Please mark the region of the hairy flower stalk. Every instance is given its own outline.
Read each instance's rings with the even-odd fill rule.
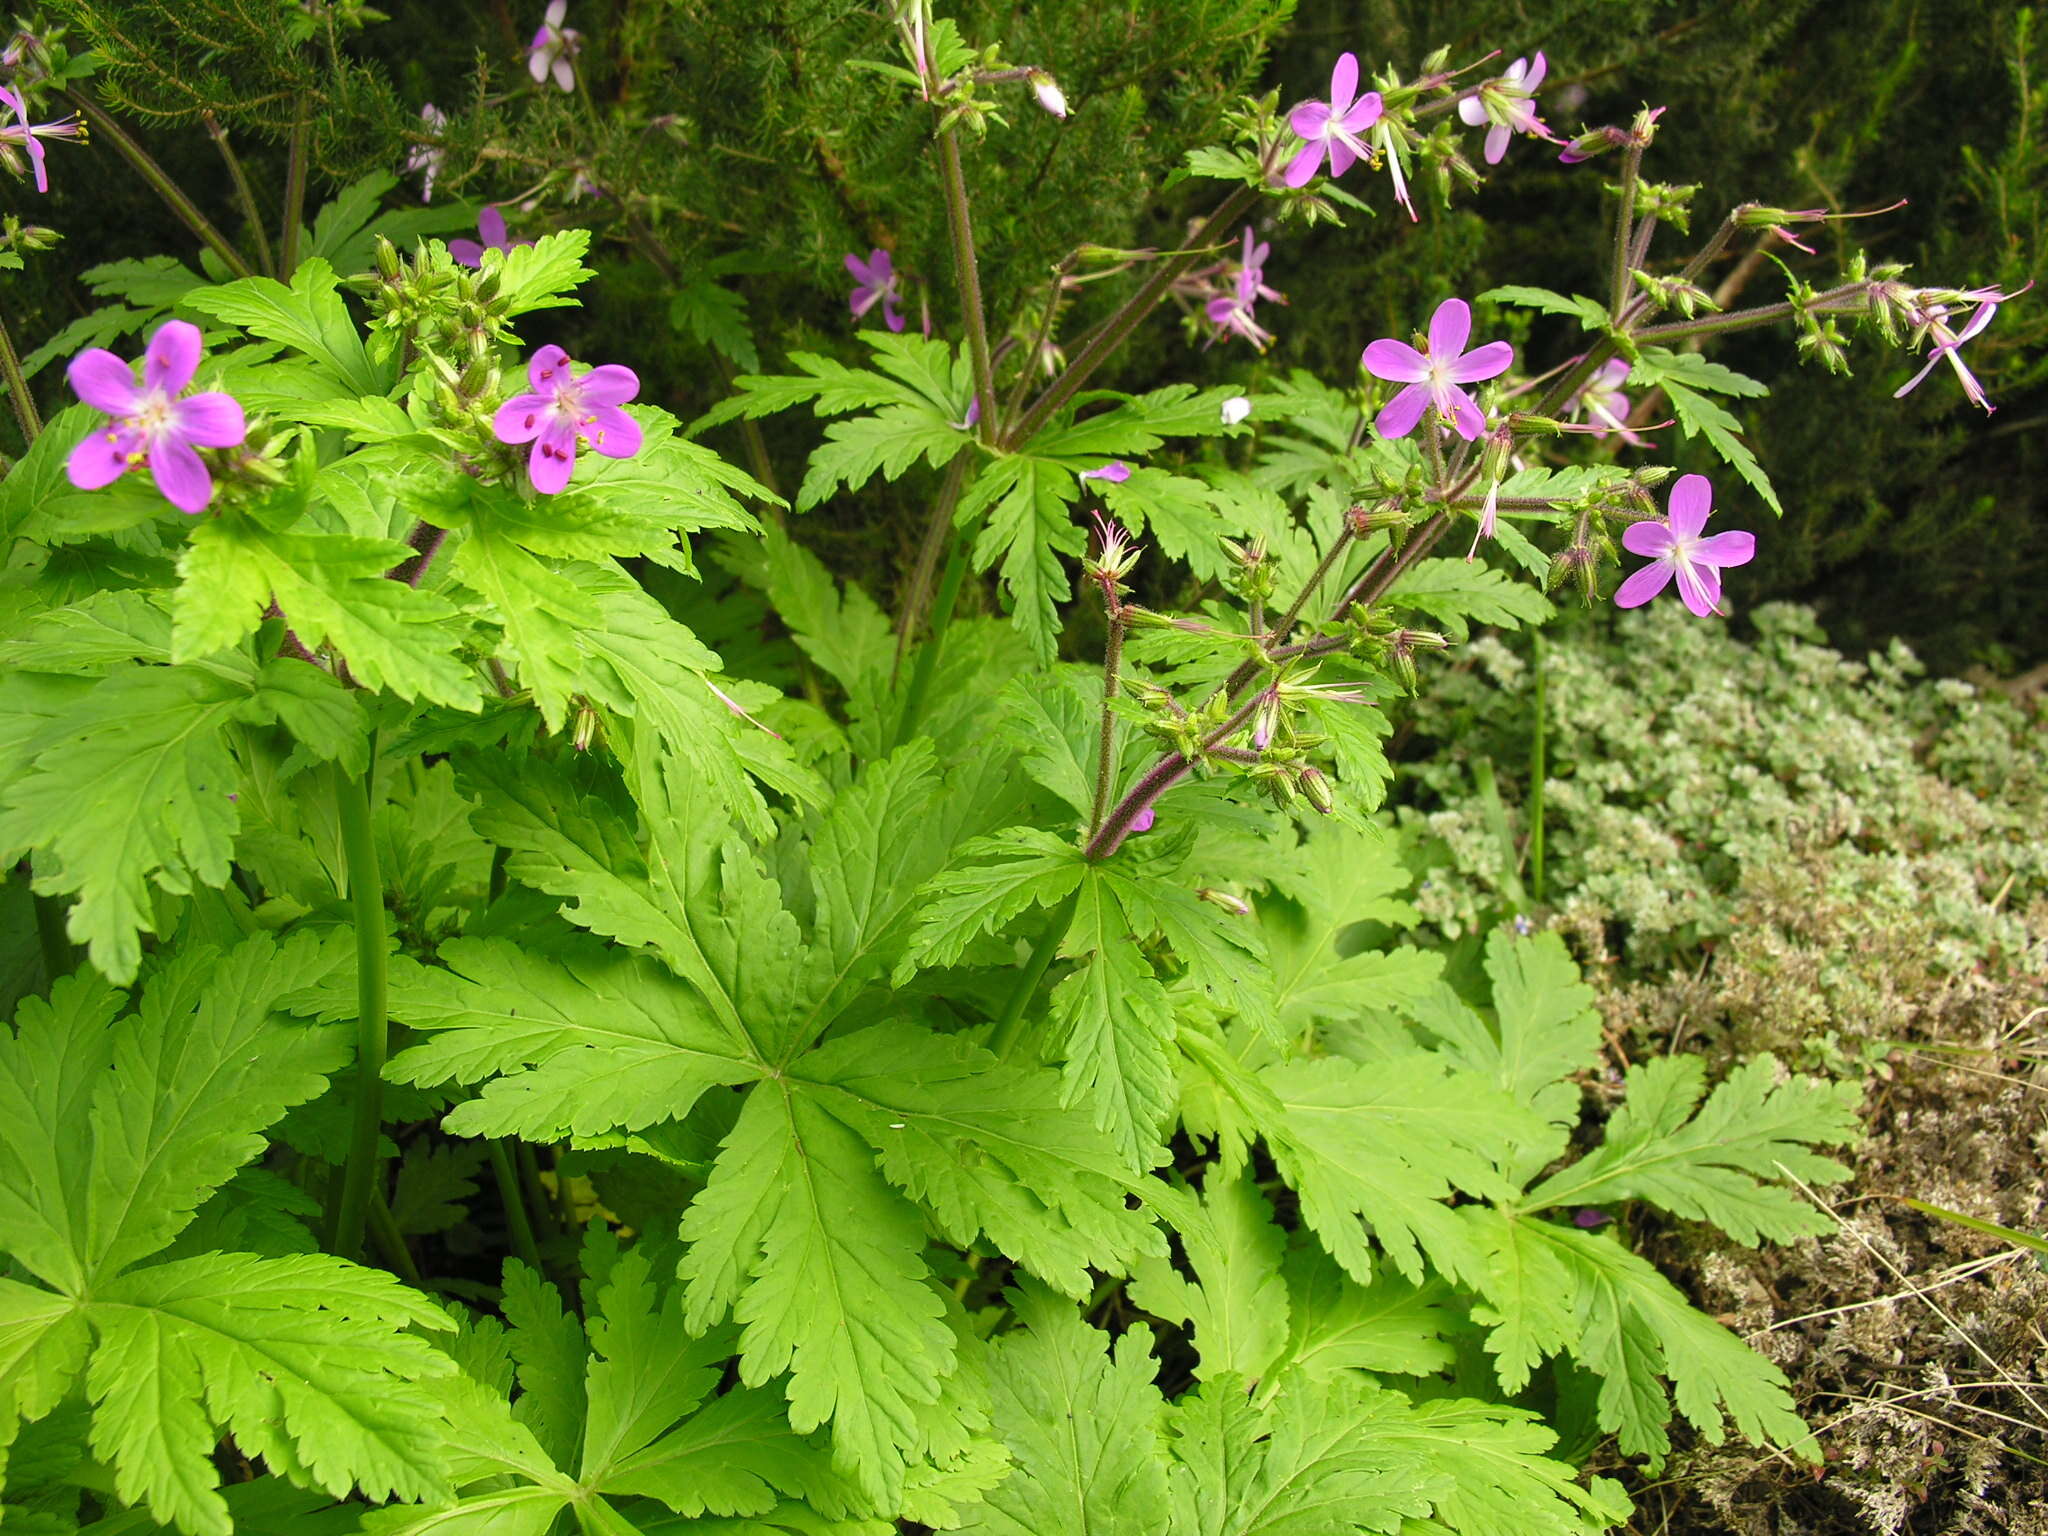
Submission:
[[[1134,566],[1139,552],[1121,525],[1099,513],[1092,514],[1098,537],[1098,553],[1085,567],[1086,575],[1102,594],[1108,628],[1105,652],[1096,785],[1088,832],[1091,838],[1100,827],[1109,802],[1115,775],[1115,749],[1116,719],[1112,704],[1119,691],[1121,659],[1127,627],[1124,580]]]

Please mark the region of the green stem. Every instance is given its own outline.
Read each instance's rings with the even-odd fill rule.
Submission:
[[[1056,955],[1072,918],[1078,899],[1078,895],[1068,898],[1056,909],[1028,954],[992,1031],[987,1048],[1000,1059],[1007,1059],[1017,1043],[1029,1003]]]
[[[553,1238],[570,1229],[557,1216],[557,1209],[541,1179],[537,1154],[531,1145],[522,1141],[515,1144],[514,1160],[535,1221],[536,1232]],[[564,1191],[564,1182],[557,1176],[557,1196]]]
[[[1543,635],[1540,628],[1532,630],[1531,666],[1533,671],[1534,723],[1531,752],[1528,814],[1530,823],[1528,853],[1531,892],[1535,904],[1543,904],[1545,891],[1544,840],[1546,772],[1545,660]]]
[[[341,1257],[354,1259],[361,1251],[368,1211],[378,1183],[383,1069],[388,1047],[388,965],[383,888],[371,816],[371,792],[376,756],[373,738],[368,765],[361,777],[351,776],[337,764],[333,771],[346,876],[356,943],[357,975],[357,1046],[354,1113],[340,1193],[329,1219],[328,1248]]]
[[[1030,440],[1061,407],[1068,403],[1106,359],[1111,356],[1164,295],[1173,281],[1216,241],[1220,233],[1242,216],[1259,195],[1256,188],[1240,186],[1223,202],[1183,248],[1156,264],[1141,287],[1092,334],[1074,358],[1008,431],[1003,442],[1012,449]]]
[[[388,1266],[402,1279],[417,1288],[424,1288],[423,1278],[408,1248],[383,1191],[374,1191],[369,1210],[369,1231]]]
[[[494,1139],[488,1143],[487,1151],[501,1198],[514,1253],[538,1273],[545,1272],[524,1196],[516,1173],[503,1141]]]
[[[962,451],[948,465],[946,477],[930,510],[913,572],[899,602],[896,649],[892,664],[891,689],[897,685],[904,656],[925,616],[924,610],[941,550],[946,548],[953,529],[954,512],[965,484],[970,455]]]
[[[1346,521],[1292,603],[1274,626],[1266,641],[1269,646],[1281,643],[1298,618],[1302,609],[1327,576],[1347,551],[1354,536],[1348,516]]]
[[[12,408],[23,433],[25,451],[39,434],[42,425],[4,319],[0,319],[0,381],[4,381]]]
[[[969,565],[970,543],[968,532],[963,530],[955,539],[933,606],[931,632],[920,650],[905,697],[894,738],[896,744],[910,740],[915,733],[964,579]]]
[[[69,939],[66,926],[65,905],[60,898],[32,892],[32,903],[47,986],[76,968],[78,956]]]
[[[980,434],[984,441],[995,441],[997,429],[993,374],[964,173],[955,130],[947,129],[938,134],[938,151],[957,280],[972,364]]]
[[[186,227],[215,253],[236,278],[254,276],[245,259],[131,135],[80,85],[74,84],[66,88],[65,95],[87,120],[93,133],[110,144],[157,193]]]
[[[1632,143],[1625,152],[1619,190],[1613,248],[1613,270],[1611,276],[1610,317],[1619,321],[1627,298],[1630,242],[1633,227],[1634,201],[1643,148],[1640,143]]]
[[[259,265],[274,276],[276,272],[271,246],[245,170],[240,159],[233,150],[226,133],[213,112],[207,111],[201,115],[206,128],[227,166],[250,233],[256,245]]]
[[[1121,603],[1112,595],[1105,652],[1097,775],[1089,832],[1091,838],[1099,828],[1108,806],[1115,775],[1115,716],[1112,705],[1119,688],[1121,656],[1127,623]]]
[[[309,104],[303,94],[298,105],[298,113],[289,140],[282,227],[280,241],[279,277],[288,283],[298,264],[300,235],[307,187],[310,119]]]

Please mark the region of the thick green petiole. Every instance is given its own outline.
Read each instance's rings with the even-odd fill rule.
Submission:
[[[388,968],[382,882],[371,818],[371,786],[376,756],[373,743],[368,766],[359,778],[336,765],[333,770],[348,890],[356,941],[357,977],[357,1051],[354,1108],[349,1148],[338,1195],[329,1213],[328,1248],[337,1255],[352,1259],[360,1255],[371,1202],[378,1181],[383,1069],[388,1047]]]

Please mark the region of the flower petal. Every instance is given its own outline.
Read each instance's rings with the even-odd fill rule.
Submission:
[[[1360,157],[1345,139],[1333,138],[1329,144],[1329,173],[1333,179],[1345,174]]]
[[[1677,566],[1676,572],[1679,594],[1686,607],[1697,617],[1705,618],[1713,616],[1719,606],[1721,595],[1721,584],[1718,571],[1710,567],[1682,563]]]
[[[535,441],[529,456],[529,474],[535,488],[546,494],[559,493],[566,485],[573,471],[576,451],[576,436],[574,428],[555,420],[547,424],[546,429]]]
[[[481,268],[483,247],[475,241],[457,237],[447,242],[450,255],[457,263],[472,268]]]
[[[1340,118],[1338,126],[1349,133],[1361,133],[1375,125],[1383,113],[1383,99],[1377,91],[1364,93]]]
[[[1675,542],[1672,532],[1664,522],[1644,521],[1629,524],[1623,528],[1621,542],[1626,549],[1636,554],[1660,558],[1667,555]]]
[[[130,365],[104,348],[89,348],[73,359],[67,369],[67,378],[73,391],[86,404],[115,416],[131,415],[137,404],[139,394]]]
[[[1755,556],[1755,539],[1753,534],[1739,530],[1731,530],[1698,541],[1692,548],[1691,557],[1696,563],[1717,568],[1724,568],[1748,564]]]
[[[636,399],[641,383],[632,369],[619,365],[608,365],[596,367],[576,381],[576,390],[581,399],[592,406],[617,406]]]
[[[1395,439],[1407,436],[1414,429],[1430,399],[1428,386],[1415,382],[1397,393],[1379,412],[1374,423],[1374,430],[1384,439]]]
[[[866,262],[857,253],[849,252],[843,256],[843,264],[848,273],[853,276],[859,285],[867,285],[874,281],[873,273]]]
[[[246,439],[246,422],[242,406],[233,396],[224,392],[214,391],[203,393],[175,402],[170,413],[173,433],[190,443],[208,447],[229,447],[241,444]]]
[[[1304,186],[1315,177],[1324,157],[1325,144],[1321,139],[1310,141],[1290,162],[1283,175],[1284,184],[1295,189]]]
[[[1429,347],[1432,358],[1442,363],[1452,362],[1463,354],[1472,328],[1470,306],[1460,298],[1450,298],[1443,301],[1433,313],[1429,328]]]
[[[134,434],[118,428],[95,430],[76,445],[67,459],[66,472],[71,484],[83,490],[97,489],[111,483],[131,467],[130,458],[134,444]]]
[[[1328,126],[1333,115],[1328,105],[1321,102],[1309,102],[1296,107],[1290,112],[1289,126],[1297,136],[1312,143],[1326,136]]]
[[[1341,116],[1355,100],[1358,80],[1358,62],[1355,54],[1346,50],[1336,61],[1332,71],[1329,104],[1332,114]]]
[[[1445,385],[1436,403],[1455,431],[1467,442],[1476,440],[1485,431],[1485,417],[1468,393],[1454,385]]]
[[[1476,127],[1486,123],[1486,111],[1479,96],[1475,93],[1462,98],[1458,103],[1458,113],[1460,118],[1466,125]]]
[[[1533,95],[1541,84],[1547,72],[1547,60],[1545,54],[1539,50],[1534,56],[1529,68],[1520,81],[1522,88]]]
[[[570,379],[570,358],[560,345],[550,344],[538,350],[529,361],[529,380],[531,388],[538,393],[552,395]]]
[[[202,351],[202,340],[199,328],[189,322],[172,320],[159,327],[150,340],[144,359],[144,388],[174,395],[189,385],[197,369]]]
[[[1362,354],[1361,361],[1366,370],[1375,377],[1390,381],[1413,382],[1425,379],[1429,373],[1429,363],[1412,346],[1391,338],[1382,338],[1369,344]]]
[[[493,433],[499,441],[514,444],[532,441],[545,430],[554,405],[553,396],[529,393],[511,397],[498,409],[493,422]]]
[[[478,219],[478,227],[482,242],[486,248],[503,249],[507,247],[507,226],[502,212],[495,206],[487,205],[481,212]]]
[[[1488,165],[1498,165],[1503,158],[1512,135],[1512,130],[1506,125],[1497,124],[1490,129],[1484,143],[1484,159]]]
[[[901,333],[905,328],[906,320],[897,307],[895,289],[891,287],[881,291],[883,312],[885,323],[892,333]]]
[[[642,427],[617,405],[605,404],[593,407],[584,426],[584,434],[594,451],[612,458],[630,458],[639,451],[643,443]]]
[[[158,488],[171,503],[187,514],[195,514],[204,510],[212,498],[214,487],[210,473],[193,448],[178,437],[163,435],[151,444],[148,455],[149,468]]]
[[[1453,361],[1446,370],[1447,377],[1456,383],[1473,383],[1493,378],[1505,371],[1512,364],[1514,355],[1512,345],[1504,341],[1495,341],[1474,349]]]
[[[566,50],[558,54],[553,62],[552,73],[555,84],[564,93],[574,92],[575,84],[573,67]]]
[[[1672,567],[1668,562],[1657,561],[1641,568],[1628,577],[1615,592],[1613,600],[1617,606],[1624,608],[1636,608],[1648,602],[1664,590],[1672,577]]]
[[[1711,514],[1712,486],[1704,475],[1689,474],[1676,481],[1667,500],[1668,521],[1672,531],[1678,538],[1690,540],[1698,536]]]
[[[535,37],[530,47],[528,66],[530,76],[537,83],[543,83],[548,76],[549,62],[545,46],[546,30],[542,29]]]

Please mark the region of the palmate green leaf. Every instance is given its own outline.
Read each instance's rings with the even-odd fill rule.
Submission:
[[[1277,1020],[1284,1037],[1304,1039],[1318,1028],[1358,1017],[1361,1013],[1397,1007],[1423,994],[1441,974],[1442,957],[1407,946],[1339,955],[1338,938],[1352,925],[1369,922],[1402,929],[1414,926],[1420,919],[1412,905],[1398,895],[1413,881],[1392,840],[1372,827],[1321,826],[1273,874],[1275,896],[1255,903],[1271,960]]]
[[[1576,1468],[1549,1455],[1557,1438],[1535,1413],[1494,1403],[1440,1399],[1409,1404],[1405,1411],[1374,1424],[1374,1433],[1382,1442],[1417,1452],[1435,1472],[1447,1475],[1450,1484],[1435,1495],[1434,1520],[1461,1536],[1598,1536],[1627,1519],[1633,1506],[1617,1482],[1597,1477],[1581,1488]]]
[[[1082,963],[1050,995],[1054,1050],[1062,1056],[1067,1102],[1085,1105],[1129,1169],[1146,1171],[1169,1160],[1163,1139],[1179,1095],[1173,1056],[1176,1028],[1172,1006],[1125,913],[1098,871],[1089,869],[1058,953]]]
[[[150,884],[180,895],[226,882],[239,818],[234,797],[241,776],[231,749],[230,727],[288,716],[319,731],[336,718],[323,713],[333,694],[268,686],[273,677],[239,656],[185,667],[122,667],[82,690],[71,684],[45,688],[27,676],[9,677],[0,696],[0,765],[11,769],[0,795],[0,862],[10,863],[33,847],[38,891],[78,897],[67,919],[70,935],[89,946],[93,963],[119,982],[133,979],[141,959],[138,931],[155,931]]]
[[[819,416],[844,414],[894,404],[918,404],[926,398],[899,380],[869,370],[852,368],[824,356],[799,351],[790,353],[790,362],[802,372],[794,375],[743,375],[734,380],[734,393],[691,423],[685,433],[693,438],[706,429],[737,419],[763,417],[809,402]]]
[[[813,452],[794,504],[798,512],[814,509],[840,490],[859,490],[877,473],[890,480],[899,479],[921,459],[933,469],[941,468],[972,444],[972,436],[939,408],[923,403],[886,406],[876,413],[829,424],[825,442]]]
[[[1686,438],[1704,437],[1717,454],[1739,474],[1775,512],[1782,516],[1783,509],[1767,476],[1751,449],[1740,439],[1741,421],[1705,392],[1755,399],[1769,392],[1759,381],[1701,357],[1660,347],[1642,348],[1628,376],[1630,385],[1663,388]]]
[[[269,277],[252,277],[213,287],[195,288],[178,299],[180,308],[230,323],[262,339],[286,343],[320,364],[341,392],[353,396],[382,395],[390,382],[385,370],[370,359],[357,328],[337,292],[339,281],[328,261],[316,256],[305,259],[293,274],[290,287]]]
[[[1175,1404],[1168,1420],[1172,1458],[1172,1536],[1299,1536],[1398,1531],[1405,1520],[1420,1519],[1446,1491],[1450,1480],[1416,1447],[1382,1431],[1401,1422],[1407,1399],[1353,1376],[1317,1381],[1299,1378],[1263,1408],[1253,1405],[1244,1379],[1225,1373]]]
[[[1550,1285],[1560,1281],[1572,1316],[1562,1344],[1582,1365],[1602,1378],[1596,1405],[1601,1428],[1616,1435],[1625,1454],[1645,1456],[1655,1472],[1671,1448],[1666,1426],[1674,1395],[1679,1410],[1709,1444],[1724,1439],[1724,1416],[1752,1444],[1776,1443],[1807,1460],[1819,1461],[1817,1445],[1794,1409],[1782,1371],[1695,1308],[1653,1266],[1609,1237],[1530,1218],[1512,1219],[1470,1207],[1499,1268],[1508,1263]],[[1673,1387],[1668,1395],[1661,1379],[1667,1375]]]
[[[636,406],[628,411],[643,427],[644,447],[630,458],[616,459],[593,453],[585,456],[571,486],[560,494],[519,503],[526,514],[515,537],[535,553],[588,559],[642,555],[686,573],[692,569],[690,554],[678,535],[711,528],[753,534],[761,526],[734,493],[762,503],[779,502],[767,489],[705,447],[676,437],[674,417],[654,407]]]
[[[1203,1382],[1226,1374],[1257,1382],[1281,1356],[1289,1337],[1289,1290],[1280,1273],[1284,1242],[1264,1196],[1250,1179],[1241,1175],[1227,1178],[1211,1175],[1200,1202],[1207,1222],[1183,1224],[1179,1235],[1193,1279],[1182,1276],[1162,1255],[1141,1263],[1128,1290],[1131,1299],[1141,1308],[1169,1322],[1190,1327],[1199,1361],[1194,1375]]]
[[[1015,1468],[960,1529],[969,1536],[1167,1536],[1167,1470],[1160,1439],[1164,1403],[1154,1383],[1149,1330],[1136,1324],[1114,1342],[1085,1324],[1069,1302],[1028,1283],[1009,1294],[1020,1328],[998,1337],[989,1353],[996,1428],[1015,1461]]]
[[[1355,1281],[1369,1283],[1375,1270],[1368,1230],[1402,1273],[1419,1282],[1424,1261],[1453,1279],[1476,1284],[1484,1270],[1483,1256],[1447,1203],[1453,1189],[1498,1200],[1512,1192],[1493,1165],[1500,1142],[1540,1135],[1541,1125],[1529,1110],[1475,1074],[1451,1071],[1434,1055],[1416,1052],[1363,1064],[1330,1057],[1275,1065],[1260,1074],[1283,1106],[1283,1121],[1265,1137],[1275,1162],[1300,1198],[1303,1220]]]
[[[749,1093],[705,1188],[683,1215],[682,1235],[690,1247],[682,1263],[688,1326],[698,1333],[730,1314],[741,1326],[741,1379],[757,1387],[786,1372],[790,1423],[802,1435],[830,1423],[836,1464],[885,1509],[900,1501],[905,1462],[924,1447],[921,1411],[939,1399],[942,1380],[954,1370],[956,1341],[925,1272],[923,1224],[915,1209],[879,1177],[868,1145],[800,1084],[777,1081]]]
[[[1055,667],[1050,674],[1037,673],[1013,680],[999,695],[1000,730],[1007,744],[1016,752],[1029,776],[1083,818],[1092,810],[1097,762],[1101,698],[1100,673],[1091,677],[1083,667]]]
[[[1208,582],[1222,583],[1231,567],[1221,540],[1242,530],[1221,511],[1215,493],[1201,481],[1156,468],[1134,467],[1124,483],[1103,482],[1101,493],[1111,513],[1134,532],[1149,532],[1164,555],[1187,564],[1197,577]]]
[[[868,1141],[883,1175],[921,1202],[952,1242],[968,1248],[980,1232],[1024,1268],[1072,1297],[1087,1295],[1091,1270],[1121,1272],[1138,1254],[1159,1249],[1151,1222],[1124,1207],[1133,1183],[1106,1137],[1081,1112],[1063,1106],[1057,1073],[1005,1064],[961,1036],[937,1035],[908,1025],[886,1024],[834,1040],[795,1063],[792,1074],[813,1089],[812,1100]]]
[[[1071,468],[1018,454],[995,459],[970,483],[955,514],[963,527],[982,517],[982,527],[972,546],[972,563],[977,572],[997,567],[1016,625],[1042,664],[1054,658],[1058,606],[1072,592],[1060,555],[1078,556],[1086,550],[1086,534],[1067,510],[1079,491]]]
[[[756,373],[761,363],[748,317],[746,297],[714,280],[702,279],[678,285],[671,293],[668,314],[670,325],[680,334],[690,335],[702,344],[719,352],[748,374]]]
[[[591,242],[590,230],[572,228],[546,234],[536,241],[493,254],[488,249],[484,256],[485,270],[497,270],[507,314],[516,316],[545,308],[574,304],[573,291],[596,272],[582,264]]]
[[[1847,1179],[1850,1170],[1810,1147],[1851,1143],[1860,1137],[1858,1084],[1811,1077],[1780,1078],[1778,1063],[1769,1054],[1737,1067],[1701,1105],[1705,1063],[1694,1055],[1654,1058],[1629,1069],[1625,1100],[1607,1122],[1601,1147],[1532,1189],[1519,1204],[1528,1211],[1639,1198],[1684,1218],[1710,1222],[1747,1246],[1833,1230],[1833,1221],[1777,1180],[1829,1183]]]
[[[475,527],[456,549],[452,567],[455,578],[481,595],[490,604],[503,627],[511,661],[530,690],[550,730],[559,732],[567,722],[571,698],[579,687],[584,653],[580,636],[601,623],[597,604],[575,583],[531,554],[510,537],[485,524]]]
[[[1511,628],[1546,622],[1556,610],[1536,587],[1512,580],[1501,571],[1485,565],[1446,556],[1418,561],[1401,579],[1385,600],[1390,606],[1416,609],[1441,624],[1453,642],[1466,641],[1473,623]]]
[[[480,686],[472,668],[457,654],[464,633],[450,622],[458,612],[445,598],[384,576],[411,552],[398,541],[334,534],[275,533],[247,518],[204,520],[195,527],[179,561],[181,584],[173,600],[173,660],[184,663],[238,644],[258,627],[273,602],[306,646],[334,645],[360,683],[408,698],[474,710],[481,700]]]
[[[1032,906],[1055,907],[1080,886],[1086,869],[1078,849],[1064,839],[1030,826],[1017,826],[971,840],[957,849],[957,865],[932,879],[925,888],[926,902],[907,953],[894,969],[894,983],[901,987],[920,969],[955,965],[969,943],[981,935],[995,932]]]
[[[486,1082],[482,1092],[451,1109],[444,1123],[456,1135],[519,1136],[538,1142],[643,1128],[683,1117],[705,1091],[756,1080],[765,1070],[744,1038],[735,1037],[717,1020],[701,994],[646,957],[583,947],[557,959],[528,953],[509,941],[459,939],[441,947],[442,970],[401,959],[393,966],[391,1016],[428,1036],[394,1057],[387,1070],[395,1080],[424,1085]]]
[[[781,525],[768,524],[758,539],[725,541],[718,550],[717,559],[768,599],[776,614],[803,652],[845,689],[850,699],[873,707],[885,691],[895,652],[895,637],[888,618],[862,589],[850,582],[841,586],[817,556],[792,539]]]
[[[1537,1141],[1516,1149],[1501,1167],[1517,1183],[1527,1180],[1562,1153],[1579,1116],[1580,1090],[1569,1078],[1596,1062],[1601,1042],[1601,1026],[1592,989],[1584,984],[1560,936],[1550,932],[1519,940],[1503,926],[1489,933],[1484,957],[1495,1003],[1493,1023],[1482,1018],[1449,985],[1439,982],[1427,992],[1404,1001],[1401,1011],[1442,1042],[1445,1057],[1459,1068],[1480,1074],[1541,1116],[1549,1128]]]
[[[1457,1353],[1446,1339],[1460,1323],[1449,1286],[1435,1278],[1419,1286],[1383,1268],[1368,1285],[1359,1285],[1312,1244],[1302,1243],[1288,1254],[1283,1266],[1288,1327],[1282,1360],[1288,1369],[1318,1379],[1356,1370],[1428,1377],[1452,1365]]]
[[[419,1380],[452,1371],[452,1363],[407,1329],[448,1326],[437,1307],[386,1274],[316,1253],[277,1259],[214,1253],[130,1271],[105,1284],[83,1308],[98,1339],[86,1380],[94,1406],[92,1448],[115,1467],[115,1493],[188,1532],[227,1536],[230,1524],[210,1457],[222,1431],[291,1480],[341,1499],[357,1488],[370,1497],[422,1498],[442,1489],[437,1416]]]

